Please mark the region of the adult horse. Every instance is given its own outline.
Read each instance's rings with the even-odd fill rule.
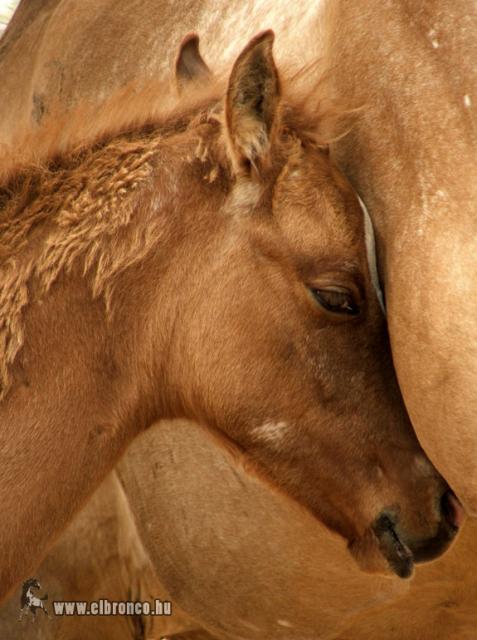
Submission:
[[[375,0],[325,2],[321,22],[318,3],[311,1],[298,13],[292,3],[263,2],[250,7],[239,0],[212,6],[193,0],[181,6],[180,16],[171,6],[149,0],[132,4],[105,0],[77,4],[69,0],[51,0],[47,3],[22,1],[0,45],[0,60],[3,70],[0,94],[3,98],[2,139],[7,142],[15,138],[13,131],[40,122],[56,100],[66,109],[82,98],[98,100],[134,77],[164,76],[171,64],[174,45],[188,29],[204,33],[204,47],[217,63],[229,61],[239,46],[237,39],[273,24],[288,59],[313,60],[320,51],[333,67],[331,80],[338,95],[347,97],[353,106],[364,106],[361,118],[350,135],[334,145],[335,154],[368,205],[378,231],[379,267],[386,291],[392,348],[401,388],[418,437],[429,455],[470,510],[477,510],[477,430],[474,423],[477,410],[477,315],[475,289],[475,206],[477,182],[475,108],[477,7],[471,0],[453,6],[443,0],[426,0],[417,5],[404,0],[385,3]]]
[[[35,569],[35,574],[49,594],[47,602],[49,617],[37,616],[34,624],[27,618],[19,622],[19,614],[21,587],[17,589],[9,600],[0,607],[0,637],[7,639],[40,640],[98,640],[141,640],[186,630],[193,627],[180,612],[175,602],[172,617],[130,615],[126,616],[110,615],[104,616],[70,615],[58,615],[60,610],[53,603],[94,602],[106,597],[111,602],[153,602],[155,598],[166,599],[142,545],[130,514],[130,508],[115,473],[111,473],[105,480],[85,507],[67,528],[40,566]]]
[[[2,193],[2,255],[0,409],[3,443],[0,487],[6,527],[2,530],[1,586],[4,594],[26,572],[116,461],[135,434],[162,418],[187,417],[206,425],[276,489],[284,491],[343,539],[362,569],[410,576],[414,563],[437,557],[448,547],[460,524],[460,506],[420,449],[401,402],[389,354],[384,321],[369,266],[363,213],[355,194],[324,151],[325,140],[313,123],[322,121],[303,76],[286,85],[294,101],[282,99],[281,84],[271,52],[273,33],[265,32],[251,41],[236,61],[228,82],[224,109],[213,90],[151,112],[150,93],[129,100],[127,118],[110,122],[125,96],[94,113],[99,129],[105,118],[111,128],[81,147],[53,155],[45,165],[8,168]],[[342,463],[347,467],[346,477],[337,470]],[[179,59],[178,72],[189,70]]]

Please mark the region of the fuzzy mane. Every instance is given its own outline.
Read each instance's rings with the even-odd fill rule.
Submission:
[[[198,159],[211,165],[211,181],[215,180],[222,160],[210,147],[210,140],[202,139],[199,131],[204,123],[214,124],[217,131],[221,121],[221,99],[224,84],[219,82],[204,89],[192,91],[186,99],[171,94],[160,90],[156,84],[138,92],[131,85],[100,106],[82,105],[74,112],[58,117],[52,115],[41,130],[26,134],[17,144],[17,153],[4,153],[0,168],[3,185],[0,190],[0,400],[10,385],[10,368],[24,342],[22,315],[34,289],[36,299],[46,294],[62,271],[69,271],[79,261],[84,276],[89,275],[93,297],[104,296],[106,309],[110,309],[116,275],[142,260],[159,241],[162,231],[156,215],[140,225],[132,223],[139,198],[151,193],[154,171],[169,171],[166,162],[157,167],[159,150],[166,140],[187,131],[196,150],[191,157],[174,160],[187,164]],[[285,127],[302,140],[324,146],[336,133],[335,123],[342,121],[347,112],[333,107],[323,110],[324,101],[316,81],[304,89],[311,72],[307,69],[284,85],[294,97],[292,102],[284,97],[282,118]],[[175,153],[172,144],[167,152]],[[29,242],[36,237],[40,242]]]
[[[133,81],[117,91],[99,104],[84,102],[67,112],[61,102],[53,102],[40,127],[16,131],[12,137],[13,141],[9,146],[0,142],[0,186],[15,174],[22,173],[33,167],[44,167],[60,157],[72,156],[85,147],[97,145],[125,133],[150,128],[160,129],[163,134],[176,131],[204,106],[220,100],[224,94],[226,82],[224,77],[217,77],[206,82],[202,87],[197,84],[190,86],[184,95],[179,95],[170,83],[149,81],[144,87]],[[327,84],[330,75],[321,68],[321,59],[303,68],[297,73],[280,72],[284,103],[293,106],[293,116],[287,118],[289,127],[311,136],[318,144],[326,146],[346,132],[348,119],[357,110],[332,100]]]

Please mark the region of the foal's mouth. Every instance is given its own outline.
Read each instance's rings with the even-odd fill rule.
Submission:
[[[399,526],[390,514],[384,513],[378,517],[372,527],[373,532],[377,539],[379,548],[394,573],[401,578],[409,578],[413,572],[414,564],[430,561],[442,555],[452,543],[465,517],[463,510],[458,500],[452,492],[448,491],[442,497],[440,502],[441,518],[436,535],[429,539],[405,542],[399,531]]]
[[[402,541],[396,531],[395,525],[390,516],[383,514],[376,521],[372,528],[375,535],[378,540],[380,550],[395,574],[402,578],[407,578],[412,575],[414,566],[414,558],[412,553],[408,546]]]

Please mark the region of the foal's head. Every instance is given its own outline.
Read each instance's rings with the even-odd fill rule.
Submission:
[[[186,132],[171,138],[175,154],[196,155],[176,181],[184,227],[176,234],[175,267],[162,277],[160,308],[171,320],[167,346],[165,410],[168,415],[184,415],[199,421],[226,437],[264,477],[305,506],[324,524],[344,537],[360,565],[369,571],[390,568],[401,577],[410,575],[414,562],[436,557],[446,549],[458,529],[459,505],[420,448],[404,408],[394,374],[383,312],[380,306],[373,275],[370,230],[356,194],[319,143],[301,109],[281,97],[280,81],[272,54],[273,33],[267,31],[252,40],[235,62],[228,84],[223,111],[218,108],[208,117],[197,120]],[[202,79],[208,74],[190,37],[176,64],[182,92],[197,69]]]

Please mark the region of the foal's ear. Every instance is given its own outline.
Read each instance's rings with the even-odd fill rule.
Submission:
[[[274,37],[273,31],[269,30],[259,34],[253,38],[238,57],[233,67],[227,89],[225,111],[227,133],[232,161],[236,170],[249,172],[252,167],[258,169],[268,155],[274,132],[280,98],[280,83],[272,52]]]
[[[188,84],[209,80],[212,75],[199,50],[199,36],[195,33],[190,33],[185,36],[180,45],[175,64],[175,72],[176,84],[179,91],[181,93]]]

